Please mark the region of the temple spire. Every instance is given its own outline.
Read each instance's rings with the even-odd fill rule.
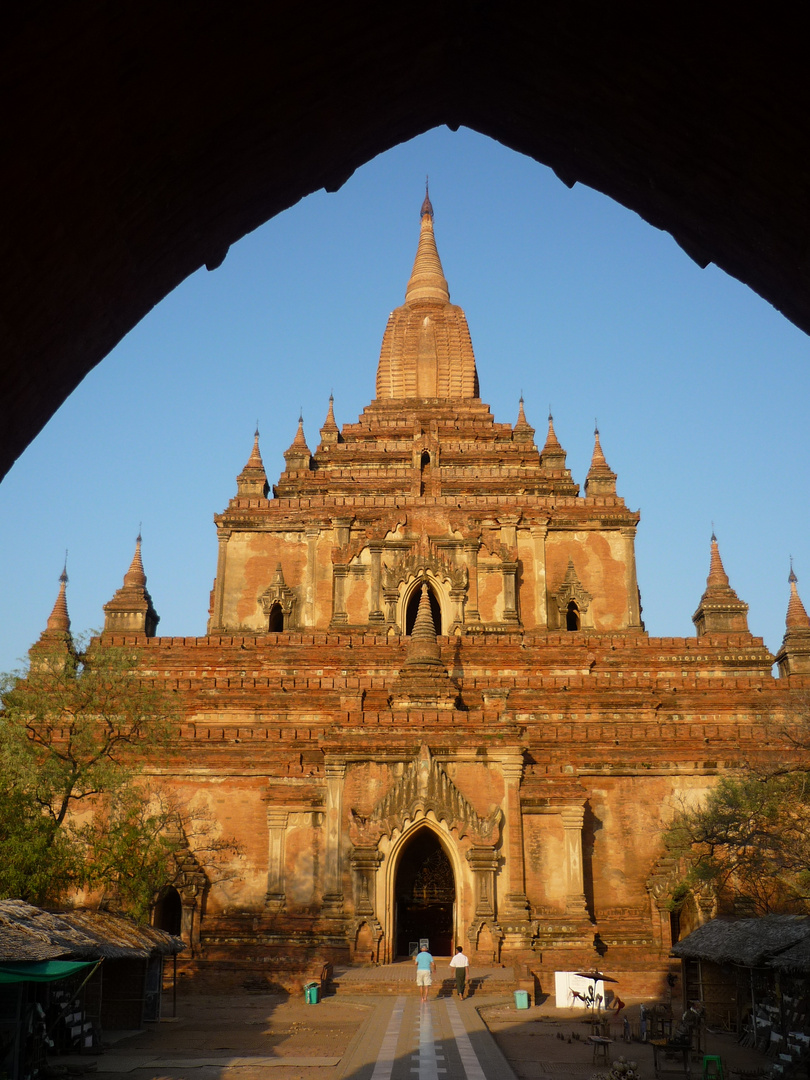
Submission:
[[[449,287],[445,278],[435,240],[433,225],[433,209],[426,189],[426,195],[420,213],[421,217],[420,238],[413,267],[406,291],[405,303],[409,306],[422,302],[450,303]]]
[[[130,566],[124,576],[123,585],[103,608],[105,614],[104,633],[142,634],[148,637],[154,637],[159,619],[146,586],[147,580],[143,565],[141,553],[142,538],[139,531],[136,541],[135,551]]]
[[[716,537],[713,531],[711,538],[710,565],[706,586],[698,608],[692,618],[699,636],[709,633],[748,633],[747,617],[748,605],[741,601],[731,586],[722,562]]]
[[[786,626],[787,630],[798,629],[810,629],[810,619],[799,595],[797,585],[798,579],[791,564],[789,577],[790,593],[786,618]]]
[[[425,197],[421,209],[420,215],[423,219],[426,215],[433,219],[433,209],[429,195],[429,190],[428,177],[426,177],[425,186]]]
[[[237,478],[237,496],[247,498],[255,497],[263,498],[267,496],[269,487],[259,447],[259,431],[257,426],[254,436],[252,451],[244,468]]]
[[[66,567],[66,555],[64,567],[59,577],[59,591],[52,610],[47,620],[46,625],[38,640],[29,650],[31,669],[37,671],[62,671],[75,659],[76,653],[70,628],[71,624],[67,606],[66,589],[68,578]]]
[[[55,634],[69,634],[71,625],[67,606],[66,591],[68,580],[66,561],[59,579],[60,585],[58,595],[51,613],[46,624],[46,633]]]
[[[524,410],[524,401],[522,393],[519,399],[519,408],[517,421],[513,429],[513,440],[525,443],[533,443],[535,430],[528,422]]]
[[[302,414],[299,414],[297,430],[292,444],[284,454],[287,471],[298,471],[310,469],[311,455],[304,433]]]
[[[787,677],[791,675],[810,675],[810,618],[798,593],[797,578],[791,562],[791,567],[789,576],[790,594],[786,617],[786,628],[781,647],[776,657],[780,677]]]
[[[405,302],[391,313],[383,338],[377,370],[376,393],[378,400],[406,400],[437,401],[477,399],[479,395],[478,379],[469,328],[463,310],[450,302],[450,295],[435,241],[432,204],[427,192],[421,210],[420,236],[411,275],[406,288]]]
[[[594,448],[590,468],[585,481],[585,496],[593,496],[616,495],[616,474],[611,471],[605,458],[601,445],[598,426],[594,428]]]
[[[142,538],[140,532],[137,537],[135,550],[132,561],[129,568],[124,577],[124,585],[143,588],[146,584],[146,576],[144,570],[141,553]]]
[[[713,531],[711,536],[710,567],[707,579],[707,589],[730,589],[729,579],[723,565],[719,550],[719,546],[714,532]]]
[[[340,432],[334,416],[334,398],[330,392],[328,411],[324,424],[320,430],[321,442],[322,447],[335,444],[341,441]]]

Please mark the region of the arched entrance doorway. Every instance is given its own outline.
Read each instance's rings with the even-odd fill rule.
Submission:
[[[431,952],[439,957],[452,955],[455,899],[455,879],[451,863],[435,833],[430,828],[422,827],[414,834],[401,854],[395,880],[396,923],[397,930],[396,953],[401,956],[409,955],[409,944],[427,938]]]
[[[167,885],[161,892],[153,912],[153,926],[158,929],[163,930],[176,936],[180,936],[182,924],[182,905],[180,896],[176,888]]]

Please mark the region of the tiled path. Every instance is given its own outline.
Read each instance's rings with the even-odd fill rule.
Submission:
[[[413,993],[381,1001],[359,1040],[348,1051],[340,1075],[342,1080],[510,1080],[514,1075],[471,1002],[448,998],[433,998],[425,1005]]]

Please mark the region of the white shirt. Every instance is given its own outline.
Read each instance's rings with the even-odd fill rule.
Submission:
[[[469,966],[469,959],[462,953],[456,953],[452,958],[449,966],[452,968],[461,967],[465,968]]]

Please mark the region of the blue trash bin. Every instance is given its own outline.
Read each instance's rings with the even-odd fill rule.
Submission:
[[[520,1010],[529,1008],[529,993],[525,990],[515,990],[514,995],[516,1008]]]
[[[304,988],[306,1004],[315,1004],[319,1003],[320,997],[320,987],[318,982],[309,982]]]

